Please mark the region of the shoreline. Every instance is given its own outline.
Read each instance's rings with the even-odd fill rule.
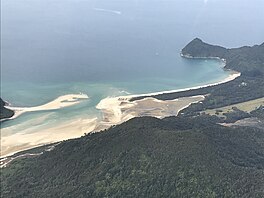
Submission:
[[[181,57],[189,59],[214,59],[219,60],[224,62],[226,66],[226,59],[222,58],[215,56],[217,57],[212,56],[208,57],[196,57],[189,55],[191,54],[186,54],[186,55],[181,52],[180,55]]]
[[[195,96],[176,98],[178,99],[163,101],[165,100],[161,100],[151,97],[147,97],[143,99],[134,101],[130,101],[130,97],[122,98],[117,97],[115,98],[107,98],[97,105],[97,109],[101,110],[104,115],[104,119],[107,120],[108,125],[113,125],[120,124],[130,119],[135,117],[150,116],[160,118],[171,116],[177,116],[180,111],[185,108],[194,103],[200,102],[200,101],[204,100],[205,96],[201,95],[195,95]]]
[[[92,131],[96,128],[97,124],[97,118],[80,118],[76,119],[73,119],[66,122],[61,123],[57,125],[46,128],[40,129],[37,131],[33,131],[29,128],[22,132],[12,134],[12,126],[5,130],[1,135],[1,147],[0,158],[9,157],[19,152],[52,143],[56,143],[61,141],[80,137],[87,133]]]
[[[136,106],[138,102],[141,102],[145,100],[150,99],[154,102],[160,103],[161,102],[165,102],[163,103],[170,102],[168,103],[173,102],[183,98],[201,97],[205,98],[205,96],[203,95],[195,95],[188,97],[183,97],[176,99],[163,101],[165,100],[159,100],[152,97],[154,96],[162,94],[174,93],[178,92],[194,90],[207,87],[219,85],[230,81],[234,80],[240,76],[241,76],[241,73],[233,70],[226,70],[231,73],[225,78],[217,82],[205,84],[203,85],[190,87],[188,88],[184,88],[173,90],[156,92],[143,94],[135,94],[124,96],[112,97],[108,97],[103,99],[97,104],[96,108],[99,110],[103,113],[103,119],[109,120],[109,115],[109,114],[113,114],[112,115],[110,119],[112,120],[112,125],[120,124],[132,118],[138,116],[133,116],[133,114],[124,114],[122,111],[130,109]],[[190,106],[191,104],[196,103],[201,101],[200,99],[199,101],[191,102],[180,108],[175,116],[177,116],[180,111]],[[134,98],[138,98],[139,97],[146,97],[141,99],[130,101],[130,100]],[[224,62],[225,64],[225,60],[223,60],[218,57],[210,57],[213,58],[218,59]],[[111,126],[110,122],[108,121],[108,126]],[[148,116],[158,117],[157,116],[150,115]],[[172,115],[167,115],[167,116],[171,116]],[[107,122],[104,122],[105,125]]]
[[[133,98],[145,96],[147,97],[150,96],[154,96],[162,94],[166,94],[179,92],[186,91],[194,90],[207,87],[219,85],[230,81],[234,80],[240,76],[241,76],[241,73],[233,70],[226,70],[231,73],[231,74],[222,80],[218,81],[219,82],[210,83],[202,85],[195,86],[186,88],[182,88],[174,90],[163,91],[150,93],[145,94],[129,95],[130,96]],[[124,97],[126,97],[125,95]]]
[[[57,97],[57,98],[49,102],[42,105],[31,107],[17,107],[7,106],[10,110],[14,111],[14,115],[13,116],[9,118],[1,119],[0,122],[6,121],[8,120],[12,120],[18,117],[24,113],[28,112],[43,111],[55,110],[60,109],[65,107],[69,107],[80,103],[82,101],[80,100],[89,99],[88,95],[80,93],[81,94],[69,94]]]
[[[12,144],[7,144],[9,148],[13,143],[14,148],[10,148],[9,152],[6,151],[5,154],[0,156],[0,158],[12,156],[16,153],[46,144],[80,137],[86,133],[97,132],[115,125],[120,124],[134,117],[150,116],[160,118],[171,116],[177,116],[179,112],[194,103],[201,102],[205,97],[204,95],[200,95],[180,98],[166,101],[157,99],[152,97],[153,96],[161,94],[172,93],[197,89],[222,84],[234,80],[242,74],[235,71],[230,71],[230,74],[225,78],[217,82],[198,86],[173,90],[141,94],[113,97],[108,97],[101,100],[95,107],[102,112],[102,119],[89,119],[87,120],[83,119],[74,121],[63,126],[61,125],[40,131],[39,137],[42,136],[42,139],[46,139],[45,141],[40,141],[39,138],[35,137],[37,133],[22,134],[20,133],[10,135],[1,139],[5,138]],[[12,109],[20,110],[20,112],[15,114],[11,119],[15,118],[26,112],[52,110],[74,105],[79,103],[84,99],[90,98],[84,94],[70,94],[68,95],[61,96],[50,102],[36,107],[18,108],[17,109],[13,107]],[[133,98],[140,97],[145,96],[146,98],[140,100],[130,101]],[[50,135],[47,142],[47,132],[53,131],[53,135]],[[15,140],[20,140],[21,145],[14,144]],[[69,133],[60,133],[61,128]],[[61,134],[62,136],[51,139],[55,135]],[[33,139],[30,142],[26,141],[23,142],[23,140]],[[79,127],[70,126],[71,124],[78,125]],[[170,108],[174,109],[171,113]],[[83,130],[78,131],[81,127]]]
[[[154,96],[162,94],[176,93],[177,92],[188,91],[202,88],[219,85],[236,79],[237,78],[241,76],[241,72],[235,71],[236,70],[227,69],[225,68],[226,64],[226,59],[218,57],[194,57],[190,55],[184,55],[181,51],[180,55],[181,57],[189,59],[215,59],[223,62],[223,66],[222,68],[224,71],[229,72],[229,75],[225,78],[224,79],[217,82],[204,84],[205,85],[200,85],[191,87],[183,88],[172,90],[155,92],[151,93],[143,94],[132,95],[131,94],[132,98],[142,97],[146,96],[146,97],[150,96]]]

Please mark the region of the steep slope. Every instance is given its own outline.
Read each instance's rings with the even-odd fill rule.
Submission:
[[[195,57],[217,57],[221,58],[225,57],[225,54],[229,52],[228,51],[226,48],[219,46],[215,45],[211,45],[204,42],[200,39],[199,38],[195,38],[182,49],[182,55],[186,56]]]
[[[2,196],[7,197],[244,197],[264,197],[264,131],[256,128],[245,128],[241,127],[233,128],[224,127],[216,124],[217,119],[213,117],[181,118],[172,117],[161,120],[153,118],[145,117],[143,118],[136,118],[106,131],[85,136],[78,139],[63,142],[53,150],[37,157],[18,160],[2,170],[1,174]]]
[[[228,49],[219,46],[207,44],[200,39],[196,38],[186,45],[182,50],[182,56],[188,58],[218,58],[225,59],[226,64],[225,68],[238,71],[242,74],[237,78],[235,80],[213,86],[172,93],[165,93],[152,96],[153,97],[160,100],[173,100],[181,97],[185,97],[195,95],[205,95],[205,99],[203,102],[192,104],[187,108],[181,111],[179,115],[186,116],[191,116],[196,115],[203,111],[235,104],[264,97],[264,43],[250,47],[245,46],[240,48]],[[133,101],[145,98],[147,96],[141,96],[130,99]]]
[[[252,46],[253,47],[246,46],[238,48],[228,49],[215,45],[211,45],[204,42],[200,38],[195,38],[182,49],[182,55],[186,57],[200,58],[201,57],[205,58],[212,57],[218,57],[226,60],[226,64],[225,68],[235,70],[240,72],[244,75],[251,76],[255,76],[264,75],[264,44]]]

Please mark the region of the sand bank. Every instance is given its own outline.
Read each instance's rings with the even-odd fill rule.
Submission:
[[[73,138],[79,137],[83,135],[87,132],[93,131],[97,125],[97,118],[90,119],[78,118],[80,119],[71,120],[59,124],[55,126],[50,126],[42,128],[27,128],[18,133],[12,134],[12,128],[17,126],[8,127],[1,129],[1,157],[7,156],[15,153],[21,151],[43,145]]]
[[[180,110],[192,104],[203,100],[205,96],[198,96],[186,97],[173,100],[163,101],[150,97],[131,102],[131,96],[126,96],[126,97],[104,98],[97,106],[98,109],[102,111],[103,117],[102,119],[95,118],[91,119],[80,118],[61,123],[55,126],[45,125],[42,128],[41,125],[51,113],[32,120],[32,127],[28,128],[24,127],[23,122],[21,126],[17,125],[4,128],[1,131],[1,157],[8,156],[17,152],[43,145],[60,141],[79,137],[87,133],[100,131],[100,130],[109,128],[110,126],[119,124],[135,117],[150,116],[161,118],[169,116],[176,116]],[[21,127],[21,132],[14,134],[12,131],[17,127]]]
[[[54,110],[71,106],[78,104],[84,99],[88,99],[89,97],[85,94],[67,94],[69,95],[64,95],[59,97],[52,101],[42,105],[33,107],[15,107],[9,106],[8,108],[14,111],[15,113],[13,117],[9,118],[10,119],[14,119],[26,112],[43,111]]]
[[[230,74],[224,79],[218,82],[187,88],[166,91],[144,94],[132,95],[116,97],[109,97],[102,100],[101,99],[100,103],[95,107],[103,112],[103,120],[98,125],[95,129],[103,129],[113,125],[119,124],[130,119],[134,117],[145,116],[151,116],[159,118],[170,116],[176,116],[182,109],[186,108],[193,103],[202,101],[205,97],[201,95],[180,98],[173,100],[168,100],[164,101],[153,98],[152,96],[163,94],[172,93],[191,90],[217,85],[231,81],[235,79],[241,75],[241,73],[234,71],[230,71]],[[141,97],[146,96],[144,99],[131,102],[130,99],[137,97]]]
[[[96,108],[102,112],[102,119],[96,118],[91,119],[81,118],[65,122],[55,126],[49,126],[39,130],[37,122],[40,124],[44,122],[45,116],[32,121],[32,127],[24,129],[19,133],[13,134],[12,131],[12,127],[19,127],[17,125],[5,128],[1,130],[1,157],[6,156],[27,149],[46,144],[79,137],[85,133],[94,132],[109,128],[110,126],[119,124],[128,120],[134,117],[147,116],[151,116],[159,118],[170,116],[177,116],[180,111],[190,105],[190,104],[199,102],[203,100],[204,96],[200,95],[180,98],[173,100],[168,100],[164,101],[153,98],[152,96],[160,94],[191,90],[221,84],[235,79],[241,75],[237,72],[231,72],[229,76],[221,81],[205,85],[182,89],[145,94],[114,97],[109,97],[100,101]],[[82,99],[87,99],[89,96],[82,94],[71,94],[69,95],[62,96],[46,104],[35,107],[23,108],[13,108],[16,112],[15,116],[18,116],[25,112],[52,110],[74,105],[80,103]],[[131,101],[129,99],[141,96],[148,96],[141,100]]]
[[[202,95],[197,95],[199,96],[184,97],[173,100],[169,100],[165,101],[156,99],[152,97],[148,97],[141,100],[137,100],[132,102],[129,100],[133,97],[129,96],[112,98],[107,98],[103,100],[97,105],[97,109],[101,110],[103,114],[103,118],[99,125],[103,125],[108,126],[119,124],[128,120],[134,117],[150,116],[159,118],[163,118],[169,116],[178,116],[179,111],[189,106],[190,104],[195,103],[202,101],[205,97]]]

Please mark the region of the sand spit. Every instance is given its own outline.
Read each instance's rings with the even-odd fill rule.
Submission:
[[[184,97],[173,100],[169,100],[165,101],[156,99],[152,97],[148,97],[141,100],[130,102],[131,96],[124,97],[108,98],[104,99],[97,105],[97,109],[101,110],[103,114],[103,119],[99,125],[100,126],[109,126],[119,124],[128,120],[135,117],[150,116],[159,118],[163,118],[169,116],[178,116],[179,111],[189,106],[190,104],[195,103],[202,101],[205,97],[202,95],[196,95],[198,96]]]
[[[180,98],[173,100],[168,100],[164,101],[153,98],[152,96],[160,94],[177,92],[191,90],[220,84],[234,80],[241,75],[239,72],[231,71],[229,76],[221,81],[205,85],[182,89],[145,94],[114,97],[108,97],[100,101],[96,108],[102,112],[102,119],[96,118],[89,119],[85,118],[80,118],[61,123],[55,126],[49,126],[42,129],[37,129],[32,127],[22,130],[20,133],[12,134],[12,127],[19,127],[17,126],[13,126],[5,128],[1,130],[1,157],[8,156],[17,152],[46,144],[79,137],[90,132],[97,132],[101,130],[109,128],[110,126],[120,124],[134,117],[149,116],[160,118],[171,116],[177,116],[179,112],[193,103],[201,102],[206,96],[200,95]],[[16,112],[13,118],[18,116],[25,112],[53,110],[81,103],[82,99],[87,99],[89,96],[82,94],[70,94],[68,95],[62,96],[46,104],[37,107],[21,108],[13,108]],[[141,100],[130,101],[129,99],[140,96],[145,96],[147,97]]]
[[[131,102],[129,96],[123,97],[107,98],[102,100],[97,106],[98,109],[102,111],[103,117],[102,119],[95,118],[89,119],[81,118],[59,124],[55,126],[48,126],[43,128],[36,128],[32,127],[24,129],[19,133],[12,134],[13,127],[18,127],[17,125],[4,128],[1,132],[1,157],[8,156],[21,151],[43,145],[69,139],[80,137],[89,132],[97,132],[101,130],[109,128],[110,126],[120,124],[134,117],[149,116],[160,118],[171,116],[177,116],[180,110],[189,106],[190,104],[202,101],[205,96],[199,95],[200,96],[185,97],[173,100],[163,101],[150,97]],[[38,119],[45,119],[46,115]]]
[[[204,85],[187,88],[180,89],[167,91],[157,92],[145,94],[134,95],[115,97],[108,97],[100,101],[96,108],[102,111],[104,119],[102,120],[103,125],[118,124],[136,116],[140,116],[147,115],[156,117],[160,118],[172,115],[176,115],[174,114],[169,113],[171,109],[167,109],[167,111],[161,111],[164,113],[153,113],[154,110],[158,110],[154,108],[161,105],[161,104],[170,106],[172,102],[175,106],[176,102],[179,109],[176,116],[180,110],[188,107],[192,103],[198,102],[204,99],[204,96],[196,96],[180,98],[175,100],[166,101],[158,100],[152,97],[153,96],[161,94],[173,93],[178,92],[192,90],[217,85],[231,81],[235,79],[241,75],[241,73],[234,71],[230,71],[229,76],[219,82],[211,83]],[[129,100],[136,97],[140,97],[144,96],[148,97],[141,100],[138,100],[131,102]],[[148,110],[143,106],[149,106],[151,103],[153,106],[151,114],[151,109],[148,109],[149,114],[145,111]],[[199,100],[192,101],[196,98]],[[123,112],[130,112],[131,113],[125,113]],[[142,111],[139,111],[141,107]],[[173,111],[176,112],[175,108]]]
[[[13,117],[9,118],[10,119],[14,119],[26,112],[43,111],[54,110],[63,108],[75,105],[80,103],[82,100],[90,98],[85,94],[67,94],[69,95],[64,95],[59,97],[54,100],[43,105],[32,107],[7,107],[10,109],[14,111],[15,113]]]
[[[95,107],[103,112],[103,120],[97,125],[96,130],[100,131],[99,130],[107,128],[113,125],[119,124],[128,120],[134,117],[147,116],[151,116],[159,118],[163,118],[169,116],[177,116],[182,109],[186,108],[193,103],[196,103],[204,100],[205,96],[201,95],[179,98],[174,100],[170,100],[164,101],[153,98],[153,96],[161,94],[173,93],[178,92],[192,90],[217,85],[231,81],[235,79],[242,74],[239,72],[233,71],[229,71],[230,73],[226,78],[218,82],[206,84],[207,85],[196,86],[188,88],[166,91],[144,94],[134,95],[115,97],[108,97],[100,101],[100,103]],[[143,99],[131,102],[130,99],[142,96],[148,97]]]

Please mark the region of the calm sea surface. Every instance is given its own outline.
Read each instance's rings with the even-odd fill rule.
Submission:
[[[4,122],[1,127],[15,133],[21,133],[26,129],[34,126],[35,131],[42,127],[66,123],[71,119],[101,117],[95,106],[104,98],[110,96],[145,93],[183,88],[215,82],[227,77],[228,73],[223,71],[221,62],[213,60],[187,60],[180,57],[180,50],[195,37],[199,37],[208,42],[229,47],[258,44],[263,42],[264,28],[263,15],[264,1],[260,0],[159,0],[1,0],[1,97],[15,106],[27,107],[44,104],[55,99],[59,96],[67,94],[84,93],[88,95],[89,99],[75,106],[48,112],[25,113],[15,120]],[[39,118],[46,114],[45,118],[40,123]]]

